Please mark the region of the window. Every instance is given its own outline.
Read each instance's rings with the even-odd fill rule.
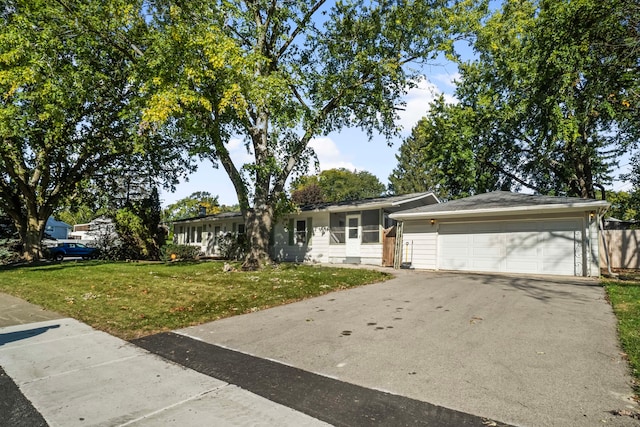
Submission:
[[[237,229],[238,236],[239,235],[243,235],[245,232],[245,224],[238,224]]]
[[[217,243],[217,242],[220,237],[221,231],[221,227],[219,226],[215,226],[214,229],[214,244]]]
[[[197,226],[196,233],[196,242],[201,243],[202,241],[202,234],[203,230],[202,226],[198,227]]]
[[[306,221],[304,220],[298,220],[296,221],[295,232],[295,242],[303,244],[306,243],[307,239]]]
[[[359,235],[359,220],[357,217],[353,217],[348,219],[348,238],[351,239],[357,239]]]
[[[290,219],[287,227],[286,227],[289,236],[288,241],[289,246],[297,245],[303,245],[310,244],[313,232],[312,231],[312,219],[310,218],[298,220]]]
[[[346,219],[346,215],[343,211],[342,213],[330,213],[330,244],[344,244],[345,242]]]
[[[380,210],[370,210],[368,211],[363,211],[361,216],[362,220],[362,243],[380,243]]]

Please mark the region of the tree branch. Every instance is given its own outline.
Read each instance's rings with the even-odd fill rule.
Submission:
[[[291,34],[287,40],[280,49],[274,59],[279,59],[287,50],[291,44],[300,33],[304,30],[314,14],[327,0],[319,0],[307,13],[300,22],[296,28]]]
[[[132,61],[136,60],[135,56],[131,54],[127,48],[119,44],[113,40],[109,37],[103,34],[87,21],[83,19],[82,23],[88,30],[90,32],[105,40],[107,43],[125,55],[126,58]],[[82,17],[77,15],[73,9],[67,5],[61,0],[53,0],[57,3],[65,10],[72,15],[77,19],[81,19]],[[131,49],[137,54],[142,55],[142,53],[138,47],[131,43]]]

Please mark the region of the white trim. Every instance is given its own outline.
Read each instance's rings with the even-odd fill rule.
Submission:
[[[423,194],[412,198],[406,199],[392,203],[391,206],[400,206],[406,203],[408,203],[420,200],[428,197],[432,197],[435,201],[435,205],[440,203],[440,201],[434,193],[430,192],[430,193]]]
[[[537,205],[510,207],[490,208],[450,211],[427,211],[403,213],[401,212],[390,214],[390,218],[397,220],[419,219],[423,218],[428,219],[467,217],[502,216],[517,214],[524,214],[558,212],[582,212],[592,210],[597,211],[610,207],[609,203],[605,201],[597,201],[586,203],[558,204]]]

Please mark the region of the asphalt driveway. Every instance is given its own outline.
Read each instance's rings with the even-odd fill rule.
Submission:
[[[629,397],[632,392],[628,368],[617,342],[615,318],[599,283],[593,279],[525,277],[453,273],[400,271],[396,278],[386,282],[335,293],[297,303],[184,329],[177,332],[208,342],[366,387],[381,390],[515,425],[636,425],[632,419],[612,415],[611,411],[633,407]]]

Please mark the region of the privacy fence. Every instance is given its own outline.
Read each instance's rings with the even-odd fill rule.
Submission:
[[[607,264],[607,253],[610,266],[614,269],[640,269],[640,230],[605,230],[601,233],[607,245],[600,244],[600,264],[602,268],[606,268]]]

